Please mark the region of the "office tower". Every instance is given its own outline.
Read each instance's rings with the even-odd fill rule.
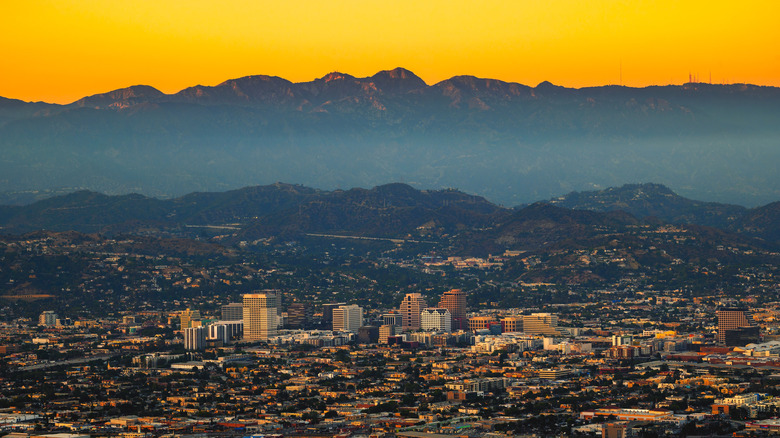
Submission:
[[[399,309],[403,319],[402,326],[405,330],[416,330],[420,328],[420,315],[423,309],[427,307],[427,303],[420,293],[408,293],[404,298]]]
[[[558,319],[557,315],[546,313],[534,313],[531,315],[527,315],[523,316],[523,331],[528,334],[541,335],[561,335],[561,332],[557,328]]]
[[[243,319],[243,303],[230,303],[221,307],[221,320],[226,321],[238,321]]]
[[[491,316],[476,316],[468,318],[467,323],[469,331],[475,332],[483,330],[489,330],[491,323],[495,322],[495,319]]]
[[[389,337],[395,336],[397,326],[385,324],[379,327],[379,337],[378,342],[382,344],[387,344]]]
[[[300,302],[296,302],[289,305],[287,311],[288,318],[287,325],[288,328],[306,329],[310,328],[313,315],[313,311],[312,306],[308,303]]]
[[[57,325],[58,315],[53,311],[43,311],[39,317],[39,321],[38,325],[43,326],[49,327],[53,327]]]
[[[333,323],[332,327],[333,331],[345,331],[356,332],[362,326],[363,320],[363,308],[356,305],[342,305],[332,311],[332,315]]]
[[[332,326],[333,317],[332,313],[334,309],[347,304],[342,302],[343,303],[327,303],[323,305],[323,311],[322,324],[327,327]]]
[[[403,319],[401,314],[396,312],[392,312],[394,313],[382,314],[382,321],[383,325],[390,325],[398,327],[402,327]]]
[[[452,325],[452,319],[450,311],[444,308],[425,308],[421,313],[421,329],[427,331],[437,331],[450,332]]]
[[[467,321],[466,316],[467,310],[466,293],[459,289],[453,289],[444,293],[439,302],[437,307],[449,310],[452,317],[452,330],[463,330],[467,328]]]
[[[201,350],[205,349],[206,341],[206,329],[203,327],[194,327],[190,328],[183,329],[184,335],[184,344],[185,350],[194,351]]]
[[[263,292],[261,293],[244,294],[243,299],[243,307],[244,339],[250,341],[267,340],[271,337],[276,336],[278,327],[278,301],[276,293],[272,292]]]
[[[375,326],[363,326],[358,329],[357,337],[356,338],[358,343],[363,344],[374,344],[378,342],[379,336],[379,328]]]
[[[501,319],[502,331],[503,333],[518,332],[523,332],[523,316],[509,316]]]
[[[748,343],[759,341],[759,328],[753,319],[752,312],[745,308],[725,307],[717,310],[718,322],[718,332],[717,339],[718,343],[730,346],[746,345]]]
[[[199,310],[192,310],[188,308],[180,313],[180,323],[181,321],[180,329],[183,330],[193,327],[193,321],[201,321],[201,316]]]

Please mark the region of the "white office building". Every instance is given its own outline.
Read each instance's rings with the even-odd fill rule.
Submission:
[[[421,329],[425,331],[436,331],[451,332],[452,317],[448,309],[442,308],[426,308],[422,310],[420,317],[421,325]]]

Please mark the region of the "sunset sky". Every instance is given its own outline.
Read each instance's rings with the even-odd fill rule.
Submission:
[[[362,77],[399,66],[409,69],[431,84],[456,75],[466,74],[534,85],[546,80],[559,85],[578,87],[621,83],[631,86],[687,82],[689,72],[706,81],[780,86],[780,1],[638,0],[634,1],[560,0],[407,1],[339,0],[328,1],[162,0],[3,0],[0,4],[0,96],[25,100],[69,103],[83,96],[144,83],[169,94],[196,84],[215,85],[227,79],[254,74],[277,75],[296,82],[312,80],[334,70]]]

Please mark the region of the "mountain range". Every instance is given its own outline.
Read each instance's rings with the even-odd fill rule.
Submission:
[[[733,241],[747,241],[770,248],[780,248],[780,202],[750,209],[733,205],[701,202],[684,198],[660,184],[635,184],[593,192],[578,192],[515,209],[501,207],[482,198],[455,190],[418,190],[406,184],[394,183],[367,189],[324,191],[297,185],[277,183],[269,186],[256,186],[219,193],[193,193],[178,198],[162,200],[135,194],[112,196],[86,191],[54,197],[23,206],[0,206],[0,232],[18,234],[44,229],[55,231],[73,230],[88,233],[194,237],[220,236],[219,241],[225,243],[251,242],[260,239],[297,239],[309,234],[329,234],[391,239],[419,240],[451,244],[465,253],[499,253],[505,250],[534,250],[569,240],[591,238],[622,232],[639,226],[671,224],[716,230]]]
[[[193,190],[218,191],[285,180],[329,190],[345,187],[370,187],[388,181],[402,181],[414,187],[434,190],[455,187],[505,205],[515,205],[553,197],[563,192],[591,190],[636,181],[659,181],[688,197],[756,207],[780,198],[780,181],[776,176],[780,153],[776,139],[780,137],[780,88],[696,83],[640,88],[613,86],[571,89],[544,82],[535,87],[461,75],[429,86],[409,70],[398,68],[362,78],[335,72],[310,82],[294,83],[278,77],[258,75],[229,80],[215,86],[194,86],[169,95],[150,86],[140,85],[86,97],[65,106],[0,98],[0,203],[24,204],[50,196],[84,189],[112,194],[135,193],[173,199]]]

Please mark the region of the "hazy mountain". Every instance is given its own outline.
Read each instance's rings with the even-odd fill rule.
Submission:
[[[397,69],[362,78],[336,72],[310,82],[295,83],[273,76],[251,76],[226,81],[216,86],[195,86],[170,95],[142,85],[88,97],[64,106],[0,99],[0,192],[7,193],[0,202],[33,200],[43,191],[57,192],[70,187],[115,194],[134,193],[169,198],[193,191],[218,191],[283,180],[331,190],[342,187],[369,187],[389,181],[404,181],[417,188],[435,189],[454,187],[510,206],[545,199],[574,190],[582,191],[640,181],[656,181],[673,188],[686,197],[753,206],[780,199],[780,185],[775,165],[780,159],[776,140],[780,133],[780,89],[769,87],[700,84],[639,88],[613,86],[573,89],[542,83],[535,87],[461,75],[429,86],[408,70]]]
[[[741,233],[761,238],[775,244],[780,244],[780,202],[775,202],[764,206],[755,208],[750,210],[738,221],[733,225],[730,228]]]
[[[665,186],[658,184],[646,183],[648,184],[630,184],[598,191],[575,192],[549,200],[551,204],[562,207],[581,210],[604,211],[614,211],[621,210],[640,218],[649,217],[655,217],[667,222],[680,224],[684,223],[729,228],[743,217],[749,211],[745,207],[734,205],[697,201],[681,197]]]

